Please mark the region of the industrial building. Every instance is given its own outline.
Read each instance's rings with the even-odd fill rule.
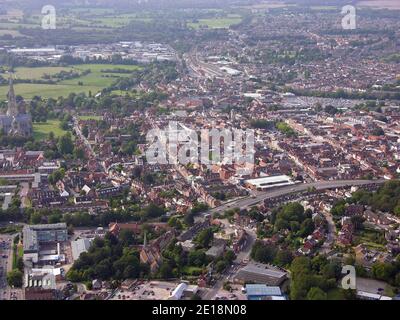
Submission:
[[[277,175],[277,176],[273,176],[261,177],[253,179],[245,180],[244,182],[245,186],[246,186],[252,189],[260,190],[264,190],[276,187],[280,187],[284,186],[293,185],[295,184],[288,175]]]
[[[246,284],[246,285],[243,290],[246,295],[248,300],[286,300],[286,299],[282,294],[281,290],[279,286],[268,286],[264,284]]]
[[[25,262],[38,263],[40,259],[44,263],[58,262],[58,260],[64,260],[60,252],[60,243],[68,241],[67,227],[65,223],[58,223],[56,224],[28,225],[23,227],[23,238],[24,260]],[[44,250],[40,247],[43,245],[54,245],[54,250]]]
[[[246,284],[247,283],[254,283],[265,284],[271,286],[280,286],[287,278],[287,273],[276,269],[272,269],[267,266],[263,264],[254,264],[252,263],[240,269],[234,279],[235,282]]]

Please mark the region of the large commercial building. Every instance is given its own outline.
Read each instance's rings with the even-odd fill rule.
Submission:
[[[252,263],[239,270],[237,274],[234,279],[237,282],[245,284],[249,283],[253,283],[264,284],[270,286],[280,286],[287,278],[287,273],[276,269],[272,269],[265,265],[261,264],[254,264]]]
[[[282,294],[280,287],[276,286],[268,286],[264,284],[246,284],[244,290],[246,294],[248,300],[286,300],[286,299]]]
[[[54,244],[67,241],[68,239],[67,227],[65,223],[59,223],[55,224],[30,225],[23,227],[23,239],[24,257],[24,261],[31,261],[32,263],[36,263],[39,261],[40,245],[43,244]]]
[[[261,177],[253,179],[245,180],[244,183],[246,186],[252,189],[263,190],[270,189],[270,188],[286,186],[295,184],[289,176],[285,175],[276,175],[278,176],[273,176]]]

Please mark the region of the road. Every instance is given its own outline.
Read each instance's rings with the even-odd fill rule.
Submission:
[[[340,180],[324,181],[320,181],[309,183],[305,183],[294,185],[287,186],[272,190],[260,192],[255,196],[243,198],[236,201],[230,202],[214,208],[202,213],[203,217],[208,214],[223,212],[229,209],[236,207],[242,209],[248,208],[257,204],[265,200],[271,199],[284,196],[295,193],[303,192],[308,190],[310,188],[314,188],[319,191],[322,190],[340,188],[344,187],[359,186],[367,185],[372,184],[381,184],[388,180],[380,179],[382,180]]]
[[[333,218],[330,212],[323,210],[323,214],[327,222],[328,227],[328,231],[326,239],[320,249],[320,253],[328,254],[328,253],[332,251],[332,246],[333,244],[336,240],[337,231],[336,226],[333,220]]]
[[[79,127],[78,123],[79,119],[77,117],[73,117],[73,127],[79,139],[82,141],[89,152],[90,153],[90,157],[94,159],[97,159],[97,156],[88,140],[87,139],[82,133]],[[99,162],[105,173],[107,171],[104,164],[100,162]]]
[[[13,245],[13,240],[16,235],[2,234],[0,236],[0,275],[1,273],[0,280],[0,300],[8,300],[12,299],[15,300],[20,297],[20,289],[13,289],[8,286],[7,281],[7,273],[11,271],[12,269]]]
[[[223,287],[224,282],[231,280],[236,274],[240,268],[240,264],[246,259],[249,259],[251,251],[253,245],[256,240],[256,235],[254,231],[250,229],[246,228],[245,229],[248,235],[248,240],[244,249],[238,253],[235,260],[233,264],[226,269],[220,276],[216,282],[213,287],[207,290],[202,297],[203,300],[214,300],[218,293]]]

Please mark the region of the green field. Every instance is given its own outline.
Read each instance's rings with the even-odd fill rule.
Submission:
[[[102,116],[92,115],[80,115],[79,118],[81,120],[102,120]]]
[[[130,65],[95,64],[84,64],[65,67],[47,67],[25,68],[27,67],[16,68],[16,79],[23,79],[40,80],[44,74],[52,75],[64,71],[76,70],[81,72],[90,68],[91,73],[77,78],[59,81],[57,84],[36,84],[28,83],[14,84],[16,94],[20,95],[27,99],[29,99],[36,95],[45,98],[57,98],[60,96],[66,96],[71,93],[92,93],[93,95],[112,84],[118,77],[126,77],[130,74],[120,73],[104,72],[106,69],[110,70],[118,68],[132,71],[138,69],[138,66]],[[8,85],[0,86],[0,99],[5,101],[8,90]],[[5,77],[8,75],[1,74]]]
[[[62,71],[70,71],[74,69],[73,67],[39,67],[35,68],[23,67],[17,67],[14,74],[15,79],[25,79],[40,80],[45,74],[52,75],[56,74]],[[1,74],[4,78],[8,76],[5,74]]]
[[[34,130],[33,136],[35,140],[42,140],[47,139],[50,132],[54,133],[55,137],[58,137],[63,135],[67,132],[66,131],[60,128],[60,121],[58,120],[48,120],[47,122],[43,123],[33,123],[33,132]]]
[[[188,26],[196,29],[202,27],[202,26],[206,26],[211,29],[222,28],[228,28],[232,25],[239,24],[242,20],[241,16],[235,15],[228,15],[227,17],[223,18],[221,18],[199,19],[198,22],[192,22],[188,23]]]

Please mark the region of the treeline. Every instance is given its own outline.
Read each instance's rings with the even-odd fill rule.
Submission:
[[[353,193],[351,198],[347,201],[350,203],[355,203],[364,205],[371,206],[373,210],[391,213],[400,216],[400,180],[392,180],[387,182],[375,192],[371,192],[361,189]]]

